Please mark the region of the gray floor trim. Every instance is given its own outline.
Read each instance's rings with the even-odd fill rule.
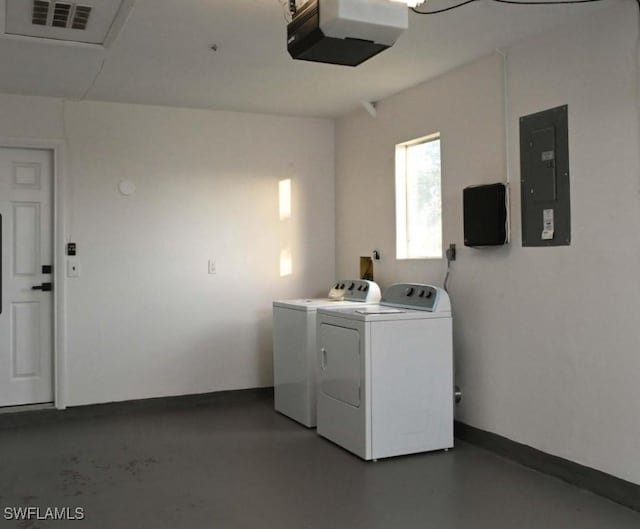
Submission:
[[[51,409],[56,409],[53,403],[49,402],[49,403],[34,404],[13,406],[4,407],[0,407],[0,414],[19,413],[23,413],[27,411],[33,411]]]
[[[191,408],[202,406],[243,402],[259,399],[273,399],[273,387],[238,390],[222,391],[202,394],[196,394],[126,401],[71,407],[64,410],[58,410],[54,408],[42,409],[29,409],[25,406],[23,411],[14,414],[15,407],[11,408],[12,413],[0,414],[0,429],[44,424],[61,421],[84,419],[94,417]]]
[[[544,452],[493,433],[476,428],[460,422],[455,421],[455,436],[462,440],[482,447],[511,459],[525,466],[553,476],[579,487],[590,491],[640,512],[640,486],[608,474]]]

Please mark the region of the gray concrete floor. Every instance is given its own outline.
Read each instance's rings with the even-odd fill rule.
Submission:
[[[608,529],[639,529],[640,514],[560,481],[528,469],[486,451],[459,441],[452,451],[402,457],[366,463],[272,410],[270,401],[262,398],[239,403],[213,403],[181,409],[136,411],[0,429],[0,527],[27,529],[63,528],[120,529],[204,528],[209,529],[530,529],[553,528]],[[80,521],[6,521],[3,516],[6,508],[19,506],[50,507],[83,507],[86,519]]]

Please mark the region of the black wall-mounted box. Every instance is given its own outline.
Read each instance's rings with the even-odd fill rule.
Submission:
[[[509,243],[508,187],[505,183],[492,184],[467,187],[463,191],[464,237],[464,244],[471,247],[492,246],[499,246]]]

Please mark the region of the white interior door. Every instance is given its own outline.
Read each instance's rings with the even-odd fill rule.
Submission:
[[[53,401],[53,291],[32,289],[52,282],[53,275],[42,268],[53,263],[52,237],[53,233],[52,194],[53,155],[50,150],[30,149],[0,148],[0,205],[1,225],[0,356],[0,407],[49,402]]]

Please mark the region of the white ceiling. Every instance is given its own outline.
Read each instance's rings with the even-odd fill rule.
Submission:
[[[0,92],[59,97],[292,115],[333,117],[354,109],[363,101],[376,101],[484,55],[561,24],[576,23],[589,12],[624,0],[612,0],[572,6],[514,6],[481,0],[443,14],[426,16],[410,13],[408,30],[391,49],[354,68],[291,60],[286,50],[286,22],[282,5],[287,0],[136,0],[124,25],[110,48],[0,37]],[[430,0],[423,7],[436,9],[454,4],[455,0]],[[4,0],[0,0],[0,23],[4,22]],[[215,42],[219,51],[209,49]]]

